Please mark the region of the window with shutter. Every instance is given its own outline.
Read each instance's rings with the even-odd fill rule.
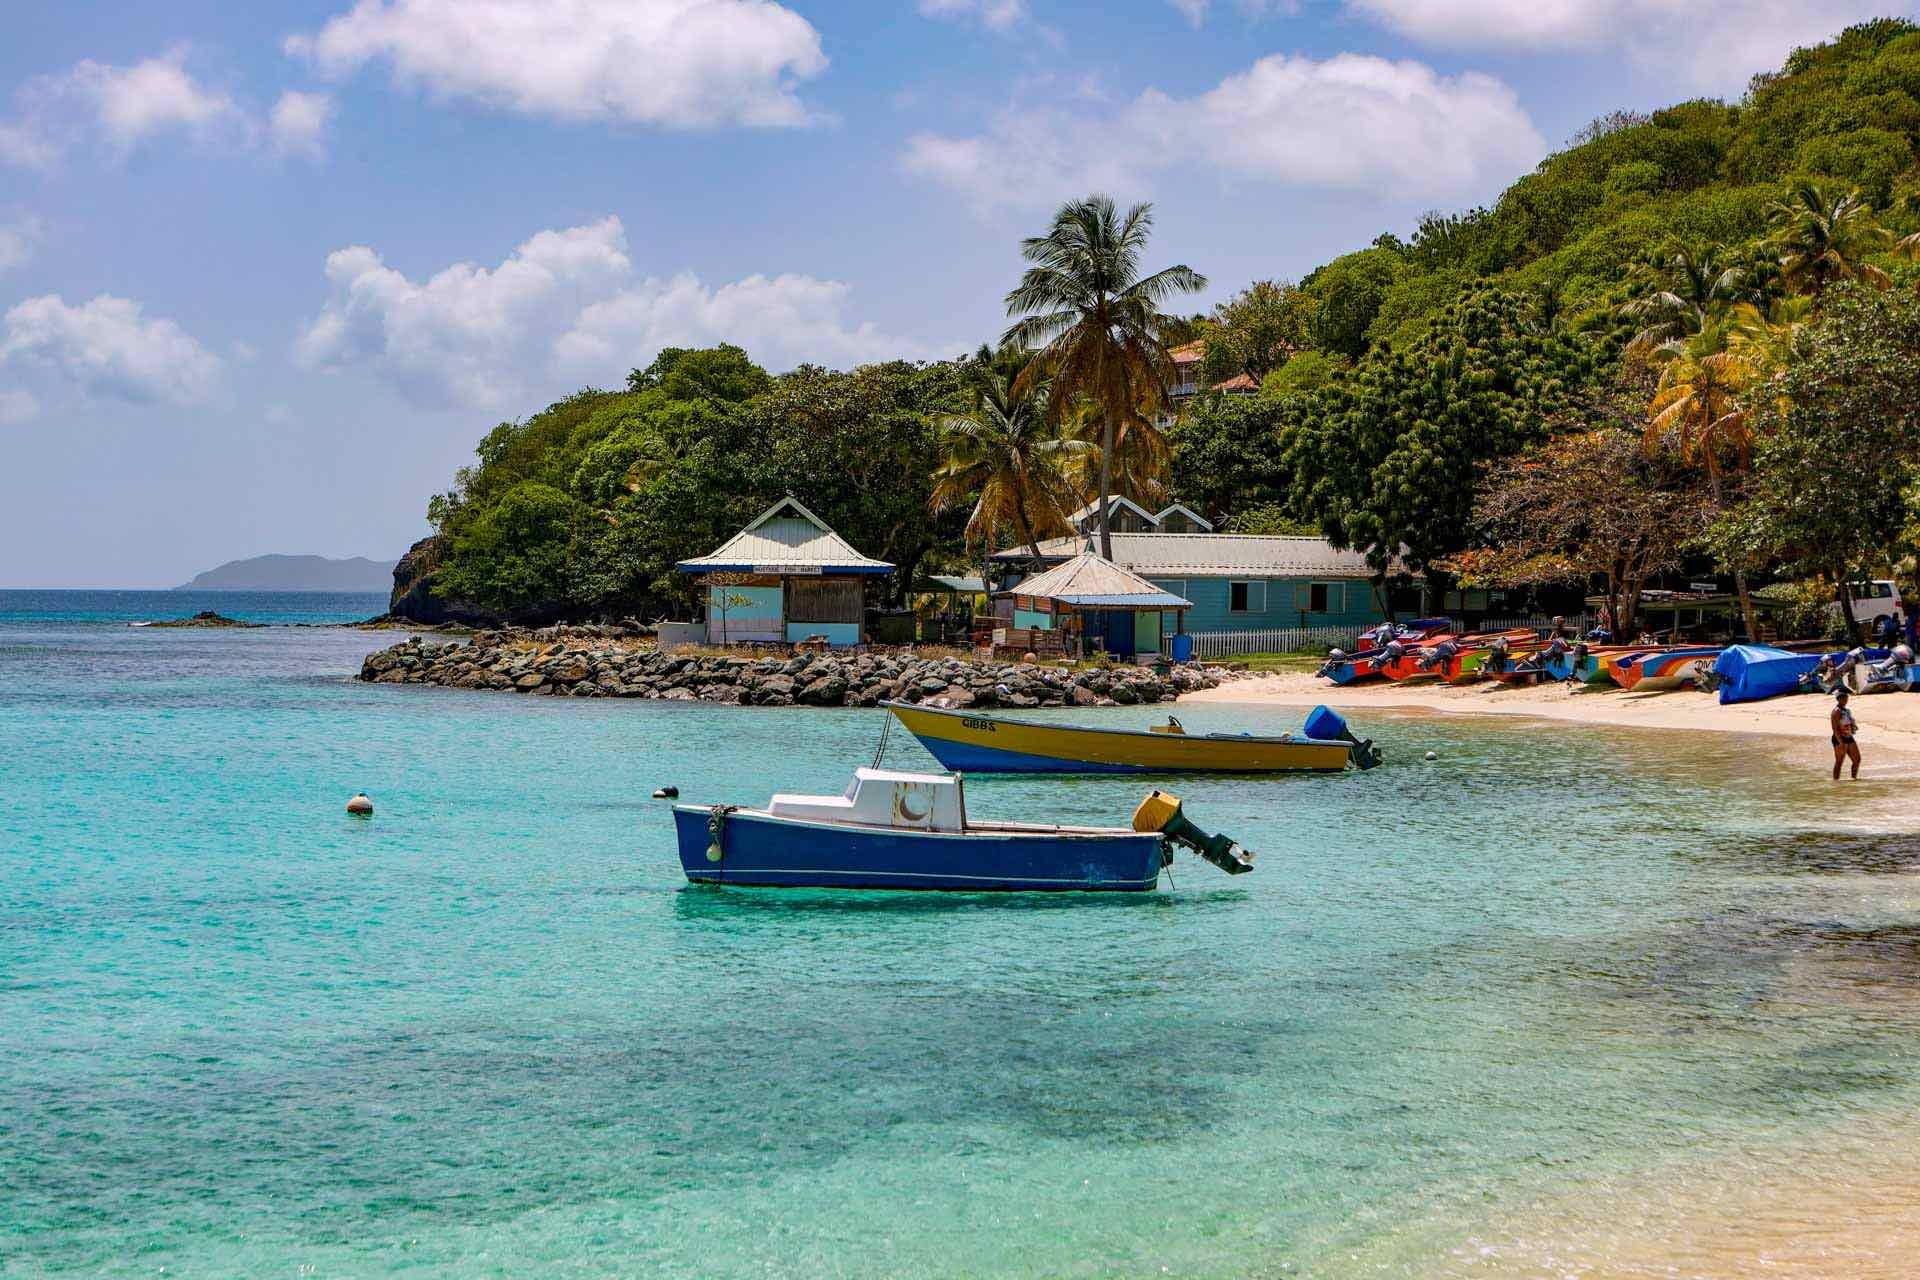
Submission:
[[[787,591],[788,620],[797,623],[858,623],[862,621],[863,592],[860,579],[852,577],[832,577],[806,578],[797,577],[788,580]]]

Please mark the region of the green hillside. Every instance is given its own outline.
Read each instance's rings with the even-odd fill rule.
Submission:
[[[1265,381],[1258,397],[1203,396],[1168,433],[1158,475],[1129,471],[1129,484],[1167,489],[1219,519],[1312,521],[1337,539],[1376,550],[1409,539],[1433,563],[1470,541],[1473,486],[1485,465],[1543,435],[1551,418],[1610,382],[1634,324],[1621,304],[1667,288],[1661,264],[1679,247],[1739,267],[1745,296],[1762,308],[1788,294],[1769,232],[1769,207],[1810,178],[1826,193],[1858,191],[1883,231],[1871,257],[1895,278],[1914,270],[1892,253],[1892,238],[1920,228],[1920,27],[1884,19],[1847,29],[1828,44],[1796,51],[1779,72],[1757,76],[1740,102],[1688,101],[1647,115],[1619,112],[1596,121],[1485,208],[1428,214],[1405,241],[1389,233],[1293,282],[1259,282],[1207,316],[1166,326],[1164,340],[1204,339],[1210,378],[1244,373]],[[948,457],[938,420],[978,396],[979,361],[767,374],[735,348],[665,352],[622,391],[585,390],[523,421],[496,426],[449,491],[433,500],[435,591],[511,617],[564,617],[664,608],[688,597],[672,563],[705,551],[771,500],[792,492],[867,552],[905,566],[978,564],[964,501],[929,514],[934,473]]]

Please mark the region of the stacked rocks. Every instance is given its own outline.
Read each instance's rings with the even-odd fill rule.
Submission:
[[[889,652],[860,654],[820,653],[756,656],[661,652],[611,628],[545,628],[538,631],[480,631],[467,644],[425,644],[417,637],[367,657],[359,678],[374,683],[403,683],[548,695],[696,700],[755,706],[871,706],[890,700],[949,707],[1111,706],[1169,701],[1190,690],[1215,687],[1230,675],[1217,669],[1182,666],[1163,677],[1146,668],[1130,666],[1079,669]]]

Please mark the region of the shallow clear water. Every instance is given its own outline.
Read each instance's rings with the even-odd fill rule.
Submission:
[[[1381,718],[1389,765],[1365,776],[1176,782],[1195,818],[1260,852],[1259,870],[1234,880],[1183,856],[1172,888],[1141,898],[938,896],[694,890],[683,884],[656,784],[675,782],[690,801],[760,802],[772,790],[837,790],[876,744],[878,714],[536,698],[356,684],[347,675],[387,637],[340,630],[167,631],[46,619],[0,616],[0,740],[10,748],[0,822],[0,1273],[555,1275],[1183,1274],[1427,1275],[1546,1213],[1557,1228],[1717,1186],[1787,1180],[1834,1152],[1839,1133],[1911,1136],[1920,1010],[1920,838],[1878,832],[1887,786],[1837,794],[1821,773],[1734,737],[1651,737],[1550,725]],[[972,779],[969,803],[988,816],[1124,821],[1140,782]],[[1289,728],[1293,714],[1192,706],[1188,727]],[[358,788],[379,806],[371,823],[342,812]],[[890,763],[927,760],[896,733]],[[1144,723],[1165,711],[1081,713]]]

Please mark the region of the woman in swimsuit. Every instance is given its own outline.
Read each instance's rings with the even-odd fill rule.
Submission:
[[[1830,716],[1831,740],[1834,751],[1833,780],[1839,780],[1843,761],[1851,761],[1851,778],[1857,779],[1861,762],[1861,755],[1856,739],[1857,725],[1847,705],[1849,696],[1843,688],[1835,694],[1835,707]]]

